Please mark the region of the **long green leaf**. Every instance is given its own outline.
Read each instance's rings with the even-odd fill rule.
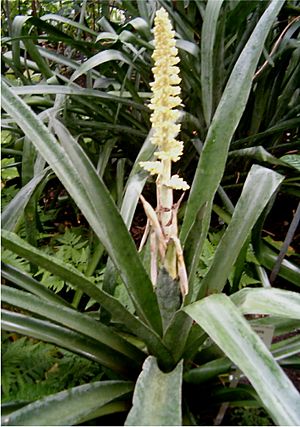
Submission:
[[[150,160],[155,150],[155,146],[151,142],[151,138],[153,135],[153,130],[150,131],[139,153],[131,170],[128,180],[127,180],[123,199],[121,209],[121,214],[124,221],[128,228],[130,228],[134,214],[139,198],[147,179],[148,175],[144,173],[144,172],[140,166],[140,162]]]
[[[295,387],[279,366],[256,333],[251,328],[229,297],[223,294],[212,295],[183,309],[209,334],[212,339],[224,352],[243,372],[248,378],[257,392],[264,405],[276,423],[280,425],[299,425],[300,421],[300,397],[298,392]]]
[[[6,207],[3,212],[1,216],[2,227],[8,230],[14,230],[14,229],[24,213],[24,210],[33,193],[39,184],[46,178],[50,171],[50,168],[46,168],[39,174],[35,176],[24,186],[22,188]]]
[[[113,315],[113,319],[123,324],[133,333],[137,335],[141,340],[145,342],[151,353],[156,355],[164,366],[173,366],[174,361],[169,351],[163,343],[158,335],[137,317],[128,312],[126,308],[116,299],[102,290],[95,286],[95,284],[72,266],[66,264],[62,261],[52,256],[48,255],[36,248],[30,245],[13,233],[3,230],[2,233],[2,242],[3,246],[9,249],[33,263],[39,265],[69,283],[77,289],[79,289],[98,302]]]
[[[68,350],[81,355],[109,368],[125,377],[131,379],[135,377],[138,371],[135,363],[132,363],[132,359],[127,358],[126,356],[91,338],[69,329],[44,320],[30,317],[22,314],[10,312],[6,310],[1,310],[1,323],[4,330],[15,332],[57,345]]]
[[[95,212],[102,212],[103,220],[106,224],[107,230],[110,234],[108,239],[115,242],[114,254],[112,257],[115,265],[119,264],[122,269],[131,269],[135,276],[135,280],[124,280],[130,296],[135,304],[137,311],[145,318],[153,318],[156,313],[156,325],[160,320],[160,316],[155,296],[151,282],[145,271],[137,254],[134,244],[128,235],[125,224],[121,219],[120,215],[116,212],[117,221],[112,221],[114,208],[108,194],[103,197],[107,191],[102,181],[85,152],[81,147],[74,139],[65,127],[58,121],[53,119],[52,124],[62,145],[68,154],[75,168],[80,171],[80,176],[89,198],[92,202]],[[104,244],[103,239],[98,231],[98,236]],[[103,209],[106,203],[107,208]],[[140,267],[140,270],[136,267]],[[116,261],[117,257],[118,263]]]
[[[213,103],[213,80],[214,70],[213,63],[214,45],[217,28],[218,18],[223,1],[224,0],[216,0],[214,1],[207,2],[201,34],[201,89],[203,110],[206,123],[209,126],[211,119]]]
[[[202,365],[197,368],[192,369],[185,373],[183,378],[185,382],[195,384],[199,384],[210,380],[216,377],[221,374],[227,373],[233,368],[233,364],[228,358],[224,357],[223,358],[219,358],[206,363]]]
[[[149,356],[144,363],[142,371],[137,381],[133,397],[133,406],[127,417],[125,424],[127,426],[168,425],[182,425],[181,416],[181,395],[182,373],[183,366],[181,361],[171,373],[163,373],[159,368],[156,360],[153,356]]]
[[[32,277],[20,270],[10,265],[6,264],[2,264],[2,278],[6,279],[37,296],[53,303],[62,305],[66,306],[70,306],[65,300],[46,287],[45,285],[32,278]]]
[[[32,16],[25,16],[17,15],[14,19],[12,29],[13,27],[12,54],[12,58],[15,66],[19,69],[21,68],[20,53],[20,41],[22,38],[22,34],[24,30],[25,23],[29,20],[32,21]],[[30,57],[34,62],[37,66],[40,72],[46,79],[52,77],[53,74],[49,66],[40,53],[37,47],[31,39],[24,37],[22,41]],[[26,63],[23,64],[27,67]]]
[[[259,217],[272,195],[284,178],[283,176],[269,169],[257,165],[253,165],[248,175],[244,185],[242,193],[235,208],[231,221],[219,244],[215,253],[213,261],[209,270],[201,284],[200,295],[203,296],[208,292],[210,293],[222,291],[231,270],[247,238]]]
[[[131,62],[129,58],[123,53],[116,50],[111,49],[107,49],[107,50],[102,51],[90,58],[79,67],[79,69],[74,72],[72,76],[71,81],[75,80],[80,76],[90,70],[99,65],[113,60],[115,61],[119,61],[127,63],[127,64],[131,64]]]
[[[86,156],[80,159],[79,146],[69,145],[73,147],[71,159],[62,146],[58,144],[56,140],[39,118],[35,115],[21,99],[12,92],[6,84],[2,81],[2,91],[3,107],[15,120],[52,168],[87,219],[117,267],[124,281],[131,290],[131,297],[135,303],[139,315],[144,319],[157,331],[161,334],[161,321],[156,297],[149,277],[144,269],[135,247],[134,243],[107,189],[97,174],[93,166]],[[87,191],[87,183],[92,187]],[[76,157],[76,165],[73,163]],[[81,168],[77,168],[80,163]]]
[[[135,361],[137,364],[142,363],[145,357],[144,353],[118,335],[109,327],[98,322],[84,314],[77,312],[76,310],[49,302],[25,292],[6,286],[2,286],[2,300],[12,305],[39,315],[89,337],[121,353]]]
[[[43,76],[46,79],[50,79],[53,75],[53,73],[50,68],[48,64],[40,53],[40,52],[32,40],[24,38],[23,41],[25,47],[30,57],[38,67],[39,71]]]
[[[150,160],[155,150],[154,146],[151,142],[151,137],[153,133],[151,129],[136,159],[126,183],[124,194],[120,210],[121,215],[128,229],[130,229],[139,198],[147,179],[148,175],[139,165],[140,161],[145,161]],[[117,271],[110,258],[107,263],[104,278],[104,282],[103,286],[105,290],[113,290],[116,284],[117,275]]]
[[[231,74],[210,126],[196,172],[189,197],[181,232],[181,240],[185,243],[189,233],[195,221],[199,208],[207,203],[210,204],[219,185],[224,171],[228,150],[232,137],[241,118],[248,99],[252,84],[252,79],[258,62],[263,49],[266,38],[276,17],[284,3],[284,0],[272,1],[260,19],[246,45],[239,57]],[[202,230],[205,235],[208,230]],[[206,214],[210,216],[210,211]],[[202,248],[198,248],[199,253]]]
[[[229,158],[235,157],[240,158],[240,157],[245,158],[249,157],[262,162],[267,162],[270,164],[278,166],[293,167],[287,163],[286,163],[282,160],[277,158],[269,153],[263,146],[257,146],[253,147],[236,150],[230,151],[228,157]]]
[[[86,384],[55,394],[46,397],[22,408],[3,418],[3,425],[69,425],[75,425],[83,419],[86,421],[90,419],[90,415],[108,403],[132,391],[134,383],[122,381],[100,381],[89,384]]]
[[[281,121],[275,125],[266,130],[262,132],[256,133],[250,136],[232,142],[232,148],[238,148],[243,146],[247,143],[249,145],[257,144],[257,141],[262,140],[274,135],[282,133],[287,130],[290,130],[299,127],[300,122],[300,118],[296,117],[288,120]]]
[[[273,344],[271,348],[272,349],[272,353],[276,359],[281,361],[295,355],[298,355],[300,362],[300,356],[299,358],[300,350],[300,335],[296,335],[278,342]]]
[[[192,227],[191,231],[189,232],[188,243],[184,249],[184,257],[188,274],[189,288],[189,292],[185,299],[185,304],[189,304],[190,302],[195,300],[197,291],[194,288],[194,279],[199,263],[199,256],[203,245],[206,238],[206,234],[209,227],[210,219],[209,212],[211,212],[212,201],[210,204],[206,203],[199,207],[196,218],[195,222]]]
[[[254,242],[255,255],[259,262],[268,269],[272,270],[278,258],[278,253],[268,246],[260,239]],[[284,259],[281,264],[278,274],[281,278],[282,277],[291,283],[299,287],[300,285],[300,267],[286,259]]]
[[[12,59],[14,64],[19,71],[21,69],[20,54],[20,40],[18,40],[18,37],[20,37],[23,29],[23,26],[28,19],[30,19],[30,16],[26,16],[26,17],[18,15],[14,18],[12,28],[12,36],[14,40],[12,42]]]
[[[242,313],[246,314],[266,314],[280,317],[300,320],[300,297],[299,293],[275,288],[257,288],[255,289],[245,288],[231,296],[232,301],[236,304]]]
[[[67,18],[60,15],[54,14],[45,14],[47,15],[43,15],[40,19],[44,21],[51,20],[64,23],[76,28],[80,29],[92,35],[97,36],[98,33],[83,25],[77,22]]]
[[[131,106],[143,110],[148,111],[147,107],[143,105],[120,96],[120,97],[98,90],[82,88],[79,88],[75,86],[49,85],[38,84],[40,85],[30,85],[12,88],[13,92],[18,95],[30,95],[61,94],[70,95],[74,96],[98,98],[104,100],[116,102]]]

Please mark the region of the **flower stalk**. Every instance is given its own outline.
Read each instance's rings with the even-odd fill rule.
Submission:
[[[155,79],[151,84],[153,95],[149,108],[153,110],[150,118],[154,132],[151,142],[158,148],[155,153],[156,161],[140,162],[141,166],[152,175],[157,175],[156,183],[157,193],[157,207],[155,211],[145,199],[141,198],[151,229],[150,241],[151,251],[151,276],[153,284],[156,284],[158,268],[158,264],[166,269],[173,279],[178,278],[182,294],[186,295],[188,291],[187,278],[180,242],[178,238],[177,214],[182,197],[175,205],[173,198],[173,189],[186,191],[190,187],[184,180],[177,175],[171,175],[172,162],[177,162],[181,157],[183,150],[183,142],[176,139],[181,125],[177,123],[180,113],[177,108],[181,105],[180,91],[179,62],[178,51],[175,46],[174,31],[167,13],[162,7],[156,13],[154,29],[154,43],[155,47],[152,57],[154,61],[153,74]]]

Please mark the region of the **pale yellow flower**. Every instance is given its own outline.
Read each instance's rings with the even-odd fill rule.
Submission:
[[[155,153],[156,161],[140,162],[140,166],[152,175],[157,175],[157,207],[156,211],[141,197],[150,225],[151,233],[150,239],[151,255],[151,276],[154,286],[157,278],[158,265],[163,266],[174,280],[178,277],[182,294],[186,295],[188,291],[187,275],[184,263],[182,248],[178,237],[177,222],[177,213],[182,197],[177,203],[173,204],[173,190],[179,190],[186,191],[189,187],[187,183],[177,175],[171,175],[172,163],[179,160],[183,152],[183,142],[176,139],[180,131],[181,126],[177,122],[181,112],[176,108],[182,105],[180,96],[181,90],[179,85],[181,81],[179,74],[180,70],[177,65],[179,62],[178,51],[175,45],[175,33],[172,28],[167,12],[162,8],[156,12],[154,31],[154,44],[155,48],[152,57],[154,61],[153,73],[154,81],[150,84],[153,94],[149,107],[152,111],[150,119],[152,124],[153,134],[150,142],[158,148]]]
[[[176,174],[177,175],[173,175],[170,180],[166,182],[166,185],[173,189],[186,191],[189,187],[187,183],[180,177]]]
[[[166,175],[165,171],[171,169],[165,162],[177,162],[180,158],[183,152],[183,142],[175,140],[180,130],[180,124],[175,124],[179,117],[180,112],[175,108],[183,104],[180,97],[181,90],[179,84],[182,80],[179,76],[180,68],[175,65],[179,63],[178,51],[175,45],[174,33],[167,12],[162,8],[156,12],[154,32],[154,40],[155,48],[152,57],[155,63],[153,69],[154,81],[150,84],[152,89],[153,95],[149,106],[153,111],[150,118],[154,132],[151,142],[159,148],[155,153],[155,155],[158,161],[154,162],[141,162],[140,165],[152,174],[158,174],[158,180],[163,186],[164,180],[168,181],[167,188],[172,188],[170,183],[172,183],[171,177]],[[159,161],[162,161],[162,167],[157,166]],[[186,182],[184,188],[189,188]]]
[[[152,175],[161,174],[162,172],[162,163],[158,161],[147,161],[145,162],[140,162],[140,166],[141,166]]]

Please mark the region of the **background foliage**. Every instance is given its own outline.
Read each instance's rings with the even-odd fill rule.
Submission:
[[[74,424],[87,423],[203,425],[212,423],[224,402],[244,411],[241,419],[266,425],[264,408],[275,423],[288,425],[299,422],[299,394],[281,368],[299,369],[299,243],[296,230],[299,219],[299,74],[299,2],[295,0],[271,2],[247,1],[91,1],[87,0],[33,1],[2,1],[2,150],[3,302],[3,371],[3,424]],[[156,9],[162,6],[167,10],[175,27],[182,82],[182,137],[185,149],[177,169],[192,187],[178,215],[189,278],[190,292],[178,311],[169,293],[162,302],[153,291],[149,276],[149,246],[139,255],[136,250],[146,225],[139,199],[141,191],[155,207],[155,183],[139,166],[139,162],[151,159],[155,148],[150,143],[149,104],[153,45],[152,27]],[[275,336],[269,353],[249,326],[269,329]],[[229,387],[237,365],[245,375],[236,388]],[[168,400],[155,400],[160,391]]]

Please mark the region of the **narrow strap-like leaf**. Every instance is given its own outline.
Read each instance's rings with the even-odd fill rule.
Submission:
[[[174,362],[170,352],[162,342],[160,337],[152,329],[131,313],[116,299],[102,290],[95,286],[95,284],[72,266],[66,264],[62,261],[45,253],[38,249],[30,245],[13,233],[2,229],[2,242],[3,246],[9,249],[33,263],[39,265],[49,271],[71,284],[85,293],[98,302],[113,315],[115,320],[125,325],[132,333],[137,335],[140,339],[144,341],[151,353],[156,355],[164,366],[173,366]]]
[[[253,289],[249,288],[245,288],[231,296],[232,301],[238,306],[242,313],[249,314],[267,314],[283,318],[296,319],[300,320],[300,297],[299,293],[273,288],[257,288]]]
[[[218,18],[223,1],[224,0],[214,0],[216,1],[207,2],[205,12],[201,35],[201,78],[202,100],[203,110],[206,123],[209,126],[211,119],[213,103],[213,77],[214,73],[213,64],[214,44],[217,27]]]
[[[183,309],[209,334],[212,339],[236,365],[240,368],[250,381],[257,392],[261,400],[278,425],[299,425],[300,421],[300,397],[298,391],[290,380],[276,362],[262,341],[249,325],[237,308],[227,296],[223,294],[212,295]]]
[[[106,404],[132,391],[134,383],[122,381],[99,381],[93,383],[81,385],[46,397],[30,404],[4,417],[2,421],[3,425],[77,425],[83,418],[86,421],[90,419],[90,415]]]
[[[107,189],[88,158],[73,140],[69,134],[65,132],[63,137],[70,151],[69,156],[65,149],[60,145],[42,122],[30,109],[6,84],[2,81],[2,102],[5,109],[22,129],[54,171],[85,216],[117,267],[125,283],[130,289],[130,295],[140,316],[160,334],[162,330],[161,321],[157,300],[150,279],[145,270],[139,257],[134,243]]]
[[[229,146],[237,126],[241,118],[248,99],[252,84],[252,79],[258,62],[263,49],[265,40],[277,15],[285,2],[282,0],[276,0],[271,2],[260,19],[246,45],[239,57],[231,74],[210,126],[200,158],[191,190],[181,231],[181,240],[185,243],[189,233],[195,221],[199,208],[206,203],[210,204],[219,185],[224,172]],[[210,215],[209,211],[206,215]]]
[[[135,363],[132,363],[132,359],[127,358],[126,356],[91,338],[62,326],[43,320],[5,310],[1,310],[1,324],[3,329],[9,331],[32,337],[50,343],[52,343],[96,362],[107,367],[120,374],[125,378],[133,379],[138,374],[138,368]]]
[[[134,360],[137,364],[142,363],[145,357],[144,353],[114,332],[112,329],[91,318],[90,317],[71,308],[63,307],[52,302],[49,302],[25,292],[3,285],[2,288],[2,300],[7,303],[46,318],[60,324],[100,342]]]
[[[251,169],[246,180],[242,193],[235,208],[231,221],[218,246],[212,263],[208,272],[201,283],[200,296],[204,296],[207,293],[221,292],[224,286],[231,270],[247,238],[263,210],[273,194],[283,180],[283,176],[269,169],[260,166],[254,165]]]

